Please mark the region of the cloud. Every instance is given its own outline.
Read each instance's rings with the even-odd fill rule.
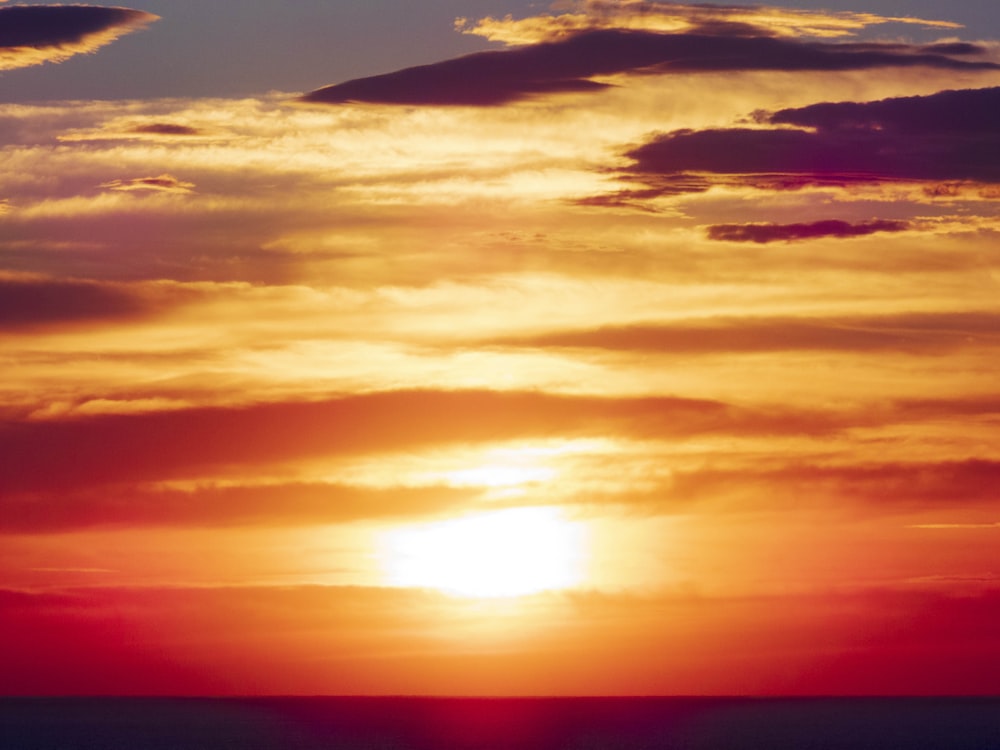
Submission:
[[[367,102],[392,104],[496,106],[542,94],[596,91],[612,85],[594,78],[619,74],[643,75],[733,71],[843,71],[898,67],[929,67],[955,71],[999,70],[1000,64],[988,61],[963,59],[983,51],[971,45],[955,46],[805,42],[761,36],[739,36],[728,34],[682,33],[669,34],[616,29],[603,29],[578,33],[561,40],[505,50],[489,51],[324,87],[301,97],[304,102],[323,103]]]
[[[70,6],[41,5],[37,6],[13,6],[0,9],[0,71],[41,64],[47,62],[61,62],[77,54],[93,52],[127,33],[144,28],[160,17],[147,12],[122,8],[79,5]]]
[[[899,23],[949,29],[961,28],[960,24],[907,17],[888,17],[869,13],[817,11],[763,6],[749,7],[702,5],[631,0],[583,0],[563,5],[569,12],[516,19],[509,15],[501,19],[486,17],[474,23],[465,18],[456,19],[455,27],[463,33],[480,36],[510,45],[534,43],[558,39],[587,30],[621,28],[676,32],[713,28],[746,29],[760,35],[789,36],[838,37],[851,35],[869,26],[890,23]]]
[[[687,502],[738,498],[738,507],[798,504],[806,498],[815,507],[826,505],[842,508],[859,505],[870,513],[896,514],[901,510],[951,508],[956,511],[973,506],[988,506],[995,498],[994,488],[1000,479],[1000,462],[984,458],[971,458],[962,461],[882,463],[862,463],[850,465],[828,465],[791,462],[784,467],[759,469],[744,467],[734,470],[704,470],[675,473],[668,490],[669,494]]]
[[[1000,463],[987,456],[945,461],[909,459],[896,462],[871,461],[869,456],[859,456],[855,462],[831,462],[828,453],[810,457],[753,454],[752,458],[728,457],[730,462],[716,454],[717,466],[710,462],[699,468],[675,468],[658,476],[650,475],[644,484],[581,486],[559,498],[560,502],[586,505],[594,515],[617,508],[651,517],[684,515],[693,511],[722,520],[727,514],[792,512],[799,517],[837,513],[840,522],[912,514],[951,514],[952,518],[989,509],[994,499],[993,487],[1000,478]],[[942,524],[934,522],[906,525],[910,528],[994,528],[992,524]]]
[[[0,475],[0,493],[47,491],[77,491],[106,484],[188,478],[247,476],[284,462],[324,457],[374,454],[428,447],[529,437],[617,436],[640,439],[681,439],[700,434],[821,434],[838,429],[839,421],[825,413],[781,408],[742,408],[717,401],[664,397],[610,399],[599,397],[545,395],[531,392],[455,391],[386,391],[313,402],[266,403],[242,408],[211,407],[142,414],[114,414],[56,420],[10,422],[0,425],[0,453],[5,465]]]
[[[763,123],[799,128],[734,128],[695,130],[688,129],[662,134],[626,153],[635,163],[625,171],[647,182],[655,193],[667,195],[708,190],[711,185],[742,185],[774,190],[798,188],[809,185],[853,185],[869,183],[961,181],[1000,183],[1000,162],[992,156],[1000,150],[1000,134],[989,118],[1000,104],[1000,87],[942,92],[928,96],[896,98],[864,103],[852,102],[825,103],[756,116]]]
[[[122,180],[118,179],[102,183],[100,187],[119,192],[156,192],[180,194],[187,194],[193,192],[194,184],[189,182],[182,181],[168,174],[163,174],[156,177],[135,178],[128,180]]]
[[[178,122],[154,120],[136,122],[134,118],[127,117],[103,123],[100,127],[75,130],[57,135],[58,140],[65,142],[88,141],[113,141],[118,140],[171,142],[169,141],[200,140],[218,137],[219,132]]]
[[[912,524],[907,527],[910,528],[932,530],[972,530],[995,529],[1000,529],[1000,522],[990,523],[952,523],[940,522],[936,523]]]
[[[998,136],[995,114],[1000,106],[1000,87],[942,91],[929,96],[896,97],[872,102],[826,102],[798,108],[780,110],[764,118],[768,123],[814,129],[822,133],[875,134],[885,137],[924,137],[928,136],[967,137]]]
[[[49,279],[41,277],[0,275],[0,331],[41,325],[118,319],[131,319],[154,310],[152,303],[122,285],[86,281]]]
[[[781,224],[730,224],[712,225],[707,228],[708,237],[713,240],[756,243],[763,244],[780,241],[791,241],[830,237],[845,238],[863,236],[881,232],[904,232],[912,226],[909,222],[889,220],[875,220],[854,224],[839,220],[823,220],[809,223]]]
[[[189,126],[180,124],[165,122],[155,122],[141,125],[136,125],[128,129],[126,132],[134,134],[145,135],[188,136],[201,135],[202,131],[196,128]]]
[[[478,495],[474,490],[444,486],[374,488],[318,482],[294,482],[262,485],[205,486],[188,490],[134,486],[68,493],[25,493],[0,496],[0,533],[50,533],[98,527],[146,527],[155,526],[196,527],[309,525],[363,520],[425,516],[456,508]]]
[[[936,354],[977,343],[1000,344],[1000,315],[990,312],[963,312],[959,313],[913,313],[877,316],[811,317],[724,317],[678,321],[667,324],[643,324],[548,332],[537,335],[493,340],[493,344],[538,347],[594,348],[615,351],[650,352],[673,354],[745,353],[802,350],[853,352],[880,352],[891,351]]]

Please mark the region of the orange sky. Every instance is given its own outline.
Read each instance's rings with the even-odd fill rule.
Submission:
[[[998,241],[1000,61],[997,44],[949,21],[771,8],[731,9],[621,1],[565,4],[532,17],[458,19],[455,32],[491,39],[490,51],[307,92],[271,92],[248,97],[0,102],[0,664],[0,694],[949,694],[999,692],[1000,392],[1000,245]],[[5,79],[30,66],[66,66],[126,34],[155,35],[157,17],[133,12],[65,19],[65,39],[0,40]]]

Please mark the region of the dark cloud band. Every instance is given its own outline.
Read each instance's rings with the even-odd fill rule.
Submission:
[[[876,220],[854,224],[839,220],[822,220],[817,222],[785,224],[721,224],[708,227],[707,232],[710,239],[723,241],[750,242],[761,244],[782,241],[794,241],[827,237],[844,238],[864,236],[882,232],[899,232],[907,230],[910,226],[909,222],[889,220]]]
[[[824,103],[758,117],[764,123],[783,126],[794,125],[804,129],[725,128],[698,131],[681,130],[663,134],[626,153],[635,162],[627,171],[649,183],[652,194],[666,195],[707,190],[712,184],[743,185],[768,189],[792,189],[808,185],[842,185],[904,181],[969,181],[983,183],[1000,183],[1000,130],[991,114],[1000,108],[1000,88],[940,92],[931,96],[898,98],[863,103],[853,102]],[[789,233],[848,234],[858,228],[829,225],[813,226],[787,225],[761,229],[727,227],[717,230],[713,238],[758,241],[788,238]],[[898,231],[899,227],[883,224],[860,226],[860,231]]]
[[[965,59],[981,50],[971,45],[835,44],[732,34],[672,33],[608,29],[580,33],[565,39],[505,50],[484,52],[321,88],[302,97],[305,102],[328,103],[361,102],[420,105],[499,105],[540,94],[593,90],[608,86],[591,78],[619,74],[661,74],[730,71],[832,71],[924,66],[956,70],[998,69],[996,63]]]

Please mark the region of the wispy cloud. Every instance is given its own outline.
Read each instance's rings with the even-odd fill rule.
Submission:
[[[956,348],[978,344],[1000,346],[1000,315],[993,313],[918,313],[878,316],[830,318],[806,317],[744,318],[714,318],[698,320],[683,320],[659,324],[639,324],[591,329],[548,332],[536,335],[495,340],[491,343],[540,347],[597,348],[618,351],[653,352],[676,354],[805,350],[859,352],[880,352],[891,351],[938,354]]]
[[[933,523],[913,524],[908,526],[908,528],[935,530],[968,530],[991,529],[996,529],[1000,528],[1000,522],[992,523],[956,523],[940,522],[938,523]]]
[[[473,490],[445,486],[374,488],[324,482],[288,482],[256,485],[212,485],[183,489],[160,488],[132,485],[49,495],[30,493],[9,495],[0,500],[2,511],[0,534],[34,534],[97,528],[201,527],[206,528],[238,526],[298,526],[430,516],[463,507],[478,494]]]
[[[464,33],[481,36],[510,45],[534,43],[562,38],[582,31],[609,28],[639,29],[663,32],[686,32],[710,29],[774,36],[842,37],[854,34],[868,26],[895,23],[950,29],[960,28],[960,24],[909,17],[889,17],[871,13],[818,11],[762,6],[747,7],[686,4],[645,0],[578,0],[559,4],[565,12],[518,19],[508,16],[501,18],[487,17],[474,22],[466,18],[456,19],[456,28]]]

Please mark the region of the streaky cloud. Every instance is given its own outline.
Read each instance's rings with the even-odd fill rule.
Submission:
[[[851,223],[840,220],[822,220],[817,222],[785,224],[761,223],[711,225],[707,229],[707,236],[712,240],[765,244],[774,242],[806,240],[826,237],[847,238],[863,236],[884,232],[898,232],[905,231],[911,227],[910,222],[891,220],[876,220],[858,223]]]
[[[719,401],[665,396],[624,398],[552,395],[538,392],[473,390],[453,391],[412,390],[379,392],[313,401],[264,403],[238,408],[209,407],[136,414],[111,414],[0,421],[0,450],[4,471],[0,471],[0,494],[42,491],[78,491],[110,484],[213,477],[223,468],[253,476],[268,466],[319,457],[371,455],[426,447],[496,441],[522,437],[579,436],[618,436],[641,439],[678,439],[707,434],[821,434],[834,432],[843,425],[842,415],[783,407],[743,407]]]
[[[152,310],[152,305],[146,300],[122,286],[109,283],[35,277],[0,277],[0,331],[40,325],[133,318]]]
[[[967,60],[968,50],[900,44],[832,44],[727,33],[660,33],[638,30],[602,29],[575,34],[563,39],[504,50],[488,51],[324,87],[300,97],[303,102],[331,104],[354,102],[414,105],[497,106],[543,94],[567,93],[600,90],[611,84],[593,79],[616,74],[650,75],[732,71],[842,71],[897,67],[930,67],[951,70],[1000,70],[998,63],[982,60]]]
[[[686,192],[704,192],[714,185],[741,186],[769,190],[791,190],[809,186],[839,186],[901,182],[966,182],[992,184],[1000,182],[1000,131],[991,115],[1000,104],[1000,88],[983,88],[866,102],[825,103],[755,115],[758,121],[778,128],[717,128],[701,130],[684,129],[658,135],[625,153],[635,162],[624,171],[647,183],[655,195],[674,195]],[[808,234],[809,229],[787,224],[785,229],[763,230],[716,230],[721,233],[749,239],[788,232],[787,225]],[[886,224],[876,231],[895,231]],[[611,203],[615,196],[607,196],[604,202]]]
[[[919,461],[892,463],[859,462],[839,465],[796,463],[769,469],[742,468],[731,470],[708,469],[674,474],[670,494],[696,501],[724,497],[732,492],[745,499],[750,493],[757,498],[753,503],[783,505],[789,502],[800,502],[804,494],[808,494],[814,504],[844,507],[858,506],[865,515],[896,514],[902,509],[916,509],[949,507],[956,510],[987,505],[995,498],[993,488],[1000,479],[1000,463],[985,456],[955,461]]]
[[[814,129],[826,133],[875,133],[886,136],[909,136],[913,137],[939,135],[951,137],[999,136],[995,113],[1000,110],[1000,87],[943,91],[927,96],[896,97],[870,102],[825,102],[798,108],[780,110],[764,118],[768,123]]]
[[[123,192],[141,192],[145,191],[180,194],[187,194],[192,192],[195,184],[180,180],[168,173],[153,177],[136,178],[125,180],[118,179],[102,183],[100,187],[114,191]]]
[[[445,486],[374,488],[319,482],[292,482],[279,484],[207,486],[190,489],[154,488],[133,485],[100,489],[96,491],[6,494],[0,498],[0,533],[47,533],[103,527],[125,528],[180,527],[293,526],[423,516],[454,509],[476,496],[475,490]]]
[[[992,312],[943,312],[939,313],[913,313],[877,316],[811,317],[725,317],[573,330],[553,331],[532,336],[498,339],[489,343],[512,346],[604,349],[614,351],[671,354],[749,353],[799,350],[864,353],[893,351],[934,355],[966,346],[1000,344],[1000,314]]]

